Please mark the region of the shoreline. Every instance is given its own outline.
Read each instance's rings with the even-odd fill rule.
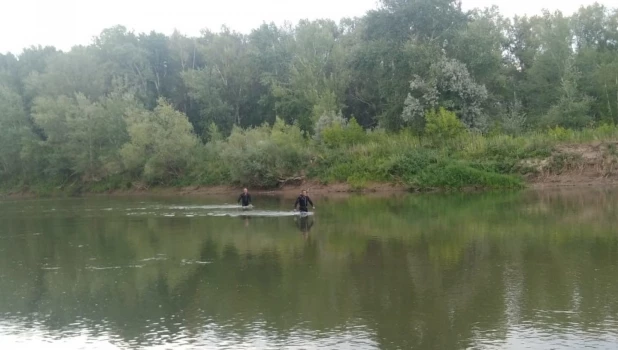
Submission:
[[[467,193],[500,191],[513,189],[492,189],[476,187],[470,187],[457,189],[435,188],[419,190],[401,184],[379,183],[368,184],[362,189],[353,188],[350,184],[342,183],[325,185],[314,182],[307,182],[301,185],[290,185],[273,189],[248,189],[251,193],[261,195],[274,195],[288,198],[297,196],[302,189],[307,189],[310,195],[317,197],[332,197],[356,195],[379,196],[397,195],[419,193]],[[103,192],[91,192],[87,191],[74,194],[65,189],[55,193],[42,195],[32,191],[16,191],[0,193],[0,198],[32,198],[77,197],[153,196],[181,196],[194,197],[220,195],[235,195],[242,191],[242,186],[221,186],[156,187],[145,189],[114,190]],[[554,178],[541,181],[527,181],[525,185],[521,190],[545,190],[575,188],[606,188],[618,187],[618,181],[610,178],[599,178],[586,181],[580,181]]]
[[[24,190],[20,191],[11,191],[4,193],[0,193],[0,198],[25,198],[58,197],[63,196],[78,197],[93,196],[97,197],[132,196],[146,196],[150,195],[171,196],[186,196],[188,197],[218,195],[236,195],[242,191],[243,186],[199,186],[172,187],[156,187],[144,189],[139,189],[113,190],[102,192],[95,192],[85,191],[70,196],[70,191],[63,189],[51,194],[40,195],[33,191]],[[408,186],[384,183],[377,183],[368,185],[362,189],[355,189],[351,186],[347,184],[337,184],[325,185],[314,182],[307,182],[301,185],[290,185],[272,189],[254,188],[249,188],[250,193],[262,195],[274,195],[286,197],[296,197],[302,189],[307,189],[310,195],[319,196],[329,196],[360,194],[367,195],[400,194],[416,192],[410,190]],[[433,191],[422,191],[425,192],[435,192]]]

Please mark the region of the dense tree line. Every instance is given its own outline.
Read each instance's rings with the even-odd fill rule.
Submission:
[[[494,8],[465,12],[456,0],[381,0],[379,7],[361,18],[334,20],[301,21],[293,27],[265,24],[246,35],[224,27],[219,33],[204,31],[200,37],[187,37],[175,32],[170,36],[155,32],[136,34],[121,26],[105,29],[89,46],[77,46],[65,53],[52,47],[27,47],[19,56],[0,54],[0,177],[4,182],[27,183],[40,176],[60,182],[72,179],[95,180],[119,174],[162,180],[181,177],[206,150],[195,151],[238,130],[274,123],[278,119],[301,130],[308,139],[334,120],[354,120],[365,129],[424,131],[426,114],[441,107],[454,113],[469,130],[482,133],[500,132],[512,134],[545,127],[582,128],[594,124],[618,122],[618,10],[596,5],[584,7],[570,17],[557,12],[528,17],[505,18]]]

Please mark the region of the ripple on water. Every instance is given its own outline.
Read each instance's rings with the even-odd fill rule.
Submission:
[[[251,216],[252,217],[283,217],[306,216],[310,216],[314,214],[311,212],[307,213],[303,213],[292,211],[261,211],[251,210],[249,211],[223,212],[209,212],[208,214],[209,216],[222,217],[226,216],[231,217]]]
[[[214,262],[210,261],[204,261],[192,260],[182,259],[181,264],[184,265],[198,264],[202,265],[211,264]]]
[[[168,260],[166,259],[168,258],[163,255],[159,256],[157,256],[149,258],[142,259],[140,260],[141,262],[156,261],[161,261]]]
[[[495,335],[505,331],[498,330],[478,332],[471,348],[496,349],[579,349],[587,348],[588,349],[614,349],[618,343],[618,329],[614,328],[610,331],[604,326],[599,325],[599,328],[591,327],[584,330],[579,327],[580,325],[576,323],[544,325],[544,328],[539,328],[537,323],[532,322],[526,322],[519,325],[509,327],[504,336],[498,337]]]
[[[86,269],[89,270],[115,270],[127,268],[142,268],[147,265],[142,265],[134,264],[136,265],[116,266],[104,266],[100,267],[94,266],[86,266]]]
[[[201,205],[179,206],[172,206],[166,207],[166,209],[179,210],[188,210],[203,209],[207,210],[224,209],[234,209],[238,208],[239,209],[243,207],[239,205],[231,205],[225,204],[223,205]]]
[[[61,268],[59,267],[42,267],[42,270],[58,270]]]

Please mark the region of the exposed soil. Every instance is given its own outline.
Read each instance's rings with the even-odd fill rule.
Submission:
[[[570,144],[558,146],[554,154],[547,159],[525,162],[529,165],[536,167],[538,173],[528,179],[531,188],[541,189],[555,187],[570,187],[613,186],[618,185],[618,142],[595,142],[587,144]]]

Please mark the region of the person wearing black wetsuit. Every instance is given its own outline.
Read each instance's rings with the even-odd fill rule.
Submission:
[[[312,208],[315,209],[315,207],[313,203],[309,197],[307,195],[307,191],[303,190],[301,194],[297,199],[294,205],[294,211],[298,205],[300,211],[303,212],[308,212],[308,204],[311,204]]]
[[[239,197],[237,202],[240,203],[242,202],[242,206],[245,207],[247,207],[252,204],[252,200],[247,188],[244,188],[243,192]]]

